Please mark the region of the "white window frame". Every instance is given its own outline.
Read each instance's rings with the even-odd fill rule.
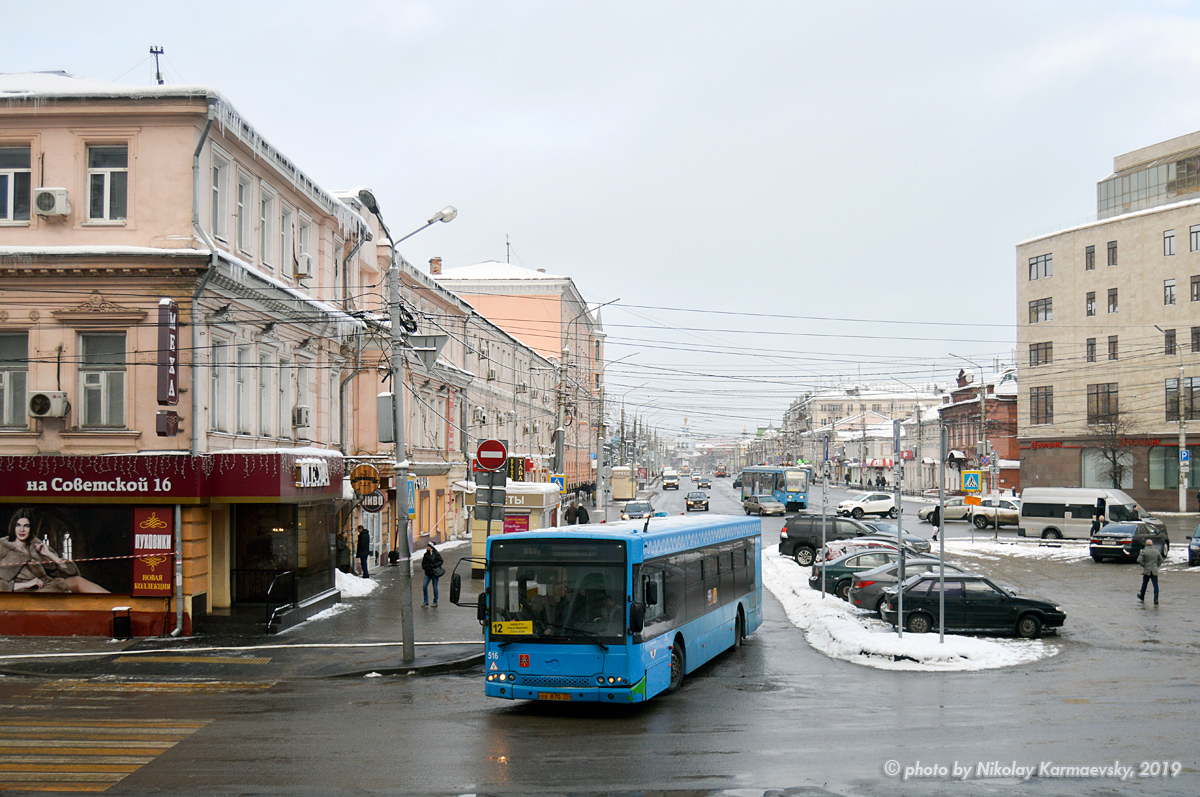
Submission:
[[[24,342],[24,350],[22,354],[14,349],[20,348],[19,343],[14,343],[13,355],[20,355],[11,360],[0,360],[0,427],[12,428],[17,427],[23,428],[28,427],[26,409],[28,378],[28,332],[13,332],[0,335],[5,338],[21,338]]]
[[[272,353],[263,351],[258,354],[258,391],[259,425],[259,435],[263,437],[275,437],[274,430],[272,425],[273,385],[272,376],[275,370]]]
[[[1175,256],[1175,229],[1163,231],[1163,256]]]
[[[239,172],[235,193],[236,217],[236,247],[238,251],[249,256],[252,252],[254,232],[254,207],[253,184],[251,178],[244,173]]]
[[[85,428],[125,428],[127,392],[126,388],[126,370],[128,366],[128,340],[126,331],[81,333],[79,337],[79,363],[80,427]],[[85,360],[86,341],[95,336],[121,336],[126,348],[123,353],[124,361],[118,366],[114,364],[89,365]],[[89,395],[98,392],[100,401],[99,418],[92,418],[89,412]]]
[[[6,167],[0,169],[0,177],[6,178],[4,186],[0,189],[3,193],[5,211],[4,215],[0,215],[0,224],[28,225],[32,211],[32,172],[31,167]],[[16,184],[18,175],[25,175],[25,184],[24,189],[26,193],[25,202],[26,211],[24,216],[19,218],[14,217],[16,201],[18,195]],[[0,149],[25,149],[29,155],[29,163],[32,164],[32,146],[20,143],[10,143],[0,142]]]
[[[130,150],[129,141],[123,142],[92,142],[87,144],[85,153],[86,163],[88,164],[86,182],[87,219],[88,223],[115,224],[125,224],[129,215],[129,172]],[[121,148],[125,149],[126,163],[125,167],[91,167],[92,150],[102,148]],[[123,174],[125,182],[124,193],[125,215],[117,217],[113,217],[112,201],[113,181],[116,174]],[[102,216],[93,216],[91,212],[94,177],[102,177],[103,207]]]
[[[279,231],[280,243],[279,266],[281,275],[291,276],[294,270],[295,256],[295,209],[281,201],[280,210],[280,227]]]
[[[238,434],[251,434],[253,426],[251,408],[252,404],[250,392],[253,384],[253,370],[250,365],[252,356],[251,348],[244,346],[239,346],[236,351],[235,382],[235,426],[234,431]]]
[[[317,259],[311,250],[313,243],[312,234],[313,226],[312,219],[300,211],[296,231],[296,243],[297,259],[301,255],[306,254],[310,256],[312,264],[312,275],[314,279],[318,276],[316,267]],[[294,275],[294,270],[285,275],[291,279]]]
[[[282,438],[291,437],[292,433],[291,419],[292,371],[292,365],[290,361],[280,357],[277,370],[278,406],[277,414],[279,419],[278,436]]]
[[[260,249],[259,258],[262,265],[268,267],[274,267],[276,260],[275,253],[277,242],[275,234],[277,195],[266,183],[260,183],[259,214],[259,231]]]
[[[232,166],[232,160],[221,154],[214,149],[212,156],[210,194],[210,220],[212,236],[222,241],[228,241],[227,227],[228,223],[229,176]]]
[[[297,433],[297,436],[302,436],[315,440],[316,408],[315,402],[310,403],[309,398],[310,394],[308,380],[313,367],[311,360],[303,358],[297,358],[295,365],[295,393],[293,406],[308,406],[310,410],[310,425],[307,430]]]
[[[224,339],[214,338],[211,348],[210,367],[209,423],[212,431],[230,432],[228,406],[229,406],[228,395],[230,391],[230,366],[228,356],[230,341]]]

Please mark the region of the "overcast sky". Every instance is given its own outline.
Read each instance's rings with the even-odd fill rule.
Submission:
[[[167,83],[209,85],[221,91],[262,133],[328,190],[372,185],[392,229],[407,232],[447,203],[459,207],[459,218],[405,241],[402,252],[414,264],[442,255],[447,269],[505,257],[507,235],[513,263],[571,277],[590,301],[621,300],[603,310],[609,343],[608,394],[672,434],[686,417],[700,435],[728,435],[779,420],[790,399],[814,387],[849,380],[947,381],[963,364],[951,352],[985,364],[1013,360],[1017,241],[1094,215],[1096,181],[1111,173],[1112,156],[1200,129],[1200,7],[1185,2],[832,2],[439,2],[59,3],[50,17],[44,4],[21,3],[5,10],[7,37],[0,72],[62,70],[85,77],[134,84],[154,82],[150,45],[164,46]]]

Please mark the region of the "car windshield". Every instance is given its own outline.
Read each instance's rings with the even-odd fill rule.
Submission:
[[[773,497],[769,496],[759,496],[758,499],[760,504],[767,505],[778,505],[781,503]]]
[[[689,492],[686,497],[689,499],[706,499],[707,495],[703,492]]]
[[[649,502],[641,501],[632,501],[626,504],[625,511],[628,514],[643,513],[650,513],[654,510]]]

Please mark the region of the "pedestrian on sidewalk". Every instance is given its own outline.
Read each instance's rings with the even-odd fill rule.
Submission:
[[[1158,578],[1160,565],[1164,559],[1163,554],[1152,541],[1147,539],[1136,561],[1142,566],[1142,583],[1141,588],[1137,596],[1140,601],[1144,601],[1147,584],[1152,582],[1154,590],[1154,604],[1159,604],[1159,585]]]
[[[338,532],[336,542],[336,546],[337,568],[344,573],[352,573],[352,561],[350,544],[347,539],[347,532],[343,530]]]
[[[360,573],[363,578],[370,578],[368,567],[368,559],[371,553],[371,546],[370,535],[365,526],[359,525],[358,532],[356,550],[356,555],[359,560],[361,569]]]
[[[569,525],[575,525],[577,520],[577,513],[578,511],[576,503],[572,501],[568,506],[564,513],[564,518],[568,526]]]
[[[937,541],[940,532],[941,518],[941,508],[939,504],[935,505],[930,516],[930,522],[934,529],[934,533],[932,536],[932,541]]]
[[[433,601],[432,606],[437,608],[439,599],[438,580],[445,574],[443,556],[435,549],[433,542],[428,542],[425,551],[421,564],[424,574],[423,591],[424,607],[430,606],[428,590],[431,581],[433,585]]]
[[[585,505],[581,504],[577,507],[576,514],[576,520],[577,524],[588,524],[590,520],[590,515]]]

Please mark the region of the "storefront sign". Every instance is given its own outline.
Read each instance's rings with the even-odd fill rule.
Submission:
[[[168,508],[137,508],[133,510],[133,562],[132,595],[166,597],[172,594],[173,516]]]
[[[177,436],[179,425],[179,417],[177,412],[173,410],[159,410],[156,414],[156,435],[160,437],[172,437]]]
[[[14,529],[15,540],[8,543],[0,570],[0,578],[9,583],[5,591],[27,594],[98,593],[131,594],[134,541],[134,512],[139,514],[139,523],[144,522],[155,512],[169,524],[165,530],[159,530],[157,521],[150,522],[144,533],[167,536],[166,553],[171,551],[170,507],[135,508],[98,503],[91,505],[52,504],[2,510],[5,527]],[[158,555],[157,541],[146,539],[145,551]],[[23,529],[28,529],[24,541],[20,536]],[[135,594],[170,594],[156,592]]]
[[[366,496],[378,491],[380,487],[380,476],[378,471],[372,464],[362,463],[353,468],[350,475],[351,486],[357,494]]]
[[[360,508],[367,512],[376,513],[380,512],[387,503],[387,495],[380,490],[377,490],[372,493],[363,496],[359,504]]]
[[[178,305],[170,299],[163,298],[159,300],[158,326],[157,389],[157,403],[161,406],[173,406],[178,404]]]
[[[506,515],[504,519],[503,533],[506,534],[530,530],[530,519],[528,515],[513,515]]]
[[[328,462],[322,459],[304,459],[296,461],[295,467],[295,486],[299,488],[307,488],[326,487],[330,486],[330,478]]]

